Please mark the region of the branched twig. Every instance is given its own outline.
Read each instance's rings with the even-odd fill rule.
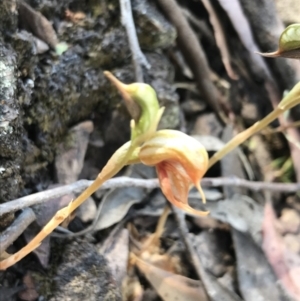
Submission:
[[[71,192],[76,193],[80,193],[94,181],[80,180],[74,183],[56,188],[37,193],[20,198],[0,205],[0,217],[7,213],[15,211],[51,200],[51,199],[60,197]],[[286,192],[290,193],[300,191],[300,183],[282,183],[258,182],[250,181],[235,177],[225,178],[227,177],[222,177],[218,178],[202,178],[201,185],[205,187],[215,187],[230,186],[241,187],[256,191],[267,190],[277,192]],[[125,187],[142,187],[146,189],[152,189],[160,187],[157,179],[138,179],[126,177],[118,177],[106,181],[99,189],[100,190]]]
[[[0,205],[0,217],[5,214],[9,212],[14,212],[21,209],[34,205],[43,203],[54,198],[58,198],[64,195],[72,192],[75,193],[81,193],[85,189],[91,185],[94,181],[84,180],[79,180],[77,182],[48,190],[40,192],[11,201]],[[150,189],[157,188],[159,185],[157,179],[150,180],[136,179],[125,177],[118,177],[106,181],[98,190],[101,190],[124,187],[142,187]]]
[[[14,212],[24,208],[43,203],[49,200],[60,197],[71,192],[78,193],[82,192],[84,189],[90,185],[92,181],[84,180],[80,180],[76,182],[68,185],[67,185],[40,192],[23,197],[0,205],[0,217],[10,212]]]
[[[143,77],[143,73],[142,66],[145,66],[149,70],[150,66],[146,58],[142,52],[140,48],[133,19],[132,13],[131,4],[130,0],[120,0],[121,15],[122,21],[122,25],[125,27],[128,38],[129,44],[131,50],[132,56],[135,72],[135,78],[137,82],[144,82]]]
[[[199,33],[204,36],[205,36],[205,38],[209,40],[211,44],[214,44],[215,42],[213,36],[213,34],[211,30],[207,24],[204,20],[199,20],[199,18],[195,17],[189,10],[182,7],[182,9],[181,7],[182,12],[192,25],[198,29],[198,35]]]
[[[0,238],[0,254],[8,248],[24,231],[36,218],[35,214],[31,208],[26,208],[14,221],[10,226],[1,233]]]

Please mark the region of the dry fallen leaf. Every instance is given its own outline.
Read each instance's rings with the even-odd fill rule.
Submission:
[[[290,233],[295,234],[299,233],[300,229],[300,215],[295,211],[297,210],[285,208],[287,209],[283,209],[280,218],[280,230],[281,234],[283,234]]]
[[[223,222],[231,225],[235,229],[241,232],[245,233],[249,233],[256,243],[259,245],[261,244],[261,225],[263,217],[263,207],[256,202],[251,198],[244,195],[237,194],[233,198],[213,203],[213,202],[207,204],[207,209],[211,212],[210,216]]]
[[[56,34],[53,28],[51,23],[40,13],[36,11],[29,5],[23,1],[19,1],[19,10],[18,8],[19,16],[19,20],[22,27],[28,31],[48,44],[51,48],[55,49],[58,43],[58,39]]]
[[[55,164],[58,182],[61,184],[69,184],[77,181],[83,166],[90,135],[94,128],[94,124],[90,121],[86,121],[80,123],[69,130],[63,141],[58,145],[56,153]]]
[[[99,206],[102,206],[101,213],[100,217],[95,227],[95,230],[101,230],[109,227],[115,224],[120,221],[125,217],[129,210],[134,204],[139,203],[143,200],[146,195],[146,190],[142,188],[134,187],[129,187],[127,188],[118,188],[110,190],[103,198],[102,201],[103,203]],[[155,170],[151,167],[146,166],[141,164],[138,164],[133,166],[130,170],[127,175],[133,178],[153,178]]]
[[[123,219],[126,215],[131,207],[135,204],[140,202],[146,196],[145,192],[143,188],[137,188],[130,187],[128,188],[120,188],[114,189],[108,192],[102,200],[103,204],[100,204],[101,207],[102,205],[101,214],[95,227],[95,230],[101,230],[109,227],[117,223]]]
[[[283,286],[290,296],[299,301],[300,299],[300,256],[294,253],[287,249],[281,236],[277,232],[275,228],[276,217],[274,211],[270,202],[266,202],[264,213],[263,228],[263,244],[262,246],[266,256],[274,271]]]
[[[234,243],[234,247],[237,260],[236,264],[237,268],[237,276],[239,285],[239,289],[245,301],[270,300],[286,300],[280,286],[276,281],[277,280],[275,275],[267,261],[261,249],[247,233],[242,233],[232,228],[232,235]]]
[[[138,268],[145,276],[154,288],[161,298],[165,301],[185,300],[186,301],[208,301],[208,298],[200,282],[183,276],[171,273],[159,268],[144,261],[132,254],[132,260]]]
[[[253,68],[254,68],[259,72],[263,72],[268,75],[269,73],[267,66],[263,59],[259,56],[254,53],[260,51],[256,43],[248,20],[242,8],[242,6],[239,0],[233,0],[229,1],[225,0],[218,0],[221,6],[227,14],[241,41],[244,46],[248,51],[248,53],[253,64]]]

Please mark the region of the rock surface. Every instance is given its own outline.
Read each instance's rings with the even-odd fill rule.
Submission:
[[[0,77],[1,81],[0,88],[1,99],[0,108],[0,203],[13,199],[20,195],[46,189],[49,184],[54,181],[52,165],[59,145],[71,127],[83,121],[89,120],[94,123],[95,129],[103,133],[108,124],[112,121],[111,114],[116,105],[121,102],[121,98],[115,89],[104,77],[103,70],[110,70],[123,81],[129,83],[134,81],[134,76],[129,46],[125,30],[121,24],[119,5],[117,0],[103,1],[90,1],[86,2],[75,0],[52,1],[42,0],[28,0],[25,5],[21,2],[4,0],[0,4],[0,30],[3,36],[0,40]],[[151,1],[134,1],[133,11],[141,46],[151,65],[151,69],[144,74],[145,80],[156,88],[161,102],[166,108],[163,124],[164,127],[175,128],[179,123],[178,97],[172,84],[174,75],[173,68],[162,51],[175,43],[176,31]],[[50,40],[67,43],[68,48],[62,55],[58,55],[53,44],[49,42],[49,32],[44,31],[41,23],[34,19],[35,14],[42,17],[48,30],[51,25]],[[129,119],[124,110],[124,125],[120,124],[117,129],[125,141],[129,137],[125,128],[129,125]],[[80,18],[76,19],[73,15],[80,14]],[[30,5],[30,13],[25,8]],[[122,144],[119,140],[114,144]]]
[[[94,245],[82,240],[76,240],[63,247],[63,243],[56,244],[53,251],[55,257],[48,273],[43,273],[34,272],[32,275],[39,295],[44,297],[44,300],[55,301],[61,300],[68,301],[80,301],[84,300],[95,301],[116,301],[121,300],[120,289],[116,287],[115,281],[104,257],[98,253]]]

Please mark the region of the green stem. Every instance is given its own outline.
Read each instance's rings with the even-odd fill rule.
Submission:
[[[277,107],[277,108],[264,118],[260,121],[257,122],[253,125],[244,131],[240,133],[237,135],[226,144],[221,150],[217,152],[210,158],[209,163],[208,169],[221,159],[231,151],[238,146],[244,142],[251,136],[258,132],[264,128],[276,119],[286,110],[280,107]]]
[[[127,163],[134,152],[136,148],[136,143],[132,142],[130,145],[126,153],[123,152],[122,148],[126,147],[126,143],[116,151],[113,155],[99,174],[92,184],[77,197],[72,203],[70,207],[70,213],[74,211],[77,208],[100,187],[103,183],[117,174],[123,167],[127,165]],[[123,156],[123,158],[119,157]]]

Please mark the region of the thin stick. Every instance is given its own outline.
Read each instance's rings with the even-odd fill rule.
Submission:
[[[216,42],[221,54],[221,58],[228,75],[231,79],[236,80],[238,79],[238,76],[233,69],[231,65],[231,58],[226,39],[225,33],[223,29],[223,27],[213,6],[210,0],[201,0],[204,6],[208,12],[210,18],[210,22],[214,30],[214,33]]]
[[[93,181],[85,180],[79,180],[79,181],[66,185],[40,192],[16,199],[14,200],[0,205],[0,217],[8,213],[15,212],[24,208],[43,203],[53,199],[61,197],[72,192],[75,193],[80,193],[89,186],[93,183]],[[97,190],[102,190],[118,188],[127,187],[142,187],[148,189],[153,189],[159,187],[158,179],[143,180],[145,179],[137,179],[126,177],[119,177],[110,179],[103,183]]]
[[[26,208],[14,221],[9,227],[2,232],[1,231],[0,240],[0,255],[17,239],[32,222],[36,219],[36,215],[35,214],[31,208]]]
[[[71,192],[80,193],[94,181],[82,180],[77,181],[77,182],[41,192],[26,196],[0,205],[0,217],[11,212],[15,212],[24,208],[43,203],[67,194]],[[292,193],[300,190],[300,183],[275,183],[269,182],[251,181],[235,177],[220,177],[216,178],[203,178],[200,184],[204,187],[219,187],[226,186],[241,187],[256,191],[267,190],[275,192],[283,192]],[[100,190],[127,187],[139,187],[147,189],[154,189],[159,187],[158,179],[140,179],[125,177],[118,177],[105,181],[99,189]]]
[[[184,212],[180,210],[173,205],[172,204],[172,209],[183,241],[186,248],[189,256],[193,264],[195,270],[198,276],[202,281],[204,285],[206,291],[210,298],[210,300],[215,301],[220,300],[220,295],[225,299],[223,300],[242,301],[235,293],[231,292],[218,283],[219,282],[210,275],[210,274],[205,271],[205,268],[194,247],[191,240],[189,235],[189,231],[186,223],[185,216]],[[217,290],[219,292],[216,294]]]
[[[231,178],[223,177],[217,178],[203,178],[200,184],[204,187],[220,187],[225,186],[240,187],[255,191],[259,191],[264,190],[276,192],[284,192],[289,193],[296,192],[300,191],[300,183],[275,183],[269,182],[251,181],[236,177],[229,177]]]
[[[140,48],[133,19],[132,13],[131,4],[130,0],[120,0],[121,15],[122,25],[125,27],[128,38],[129,44],[131,50],[132,56],[135,72],[135,78],[136,82],[144,82],[143,77],[143,73],[142,66],[145,66],[149,70],[150,66],[146,58],[142,52]]]

